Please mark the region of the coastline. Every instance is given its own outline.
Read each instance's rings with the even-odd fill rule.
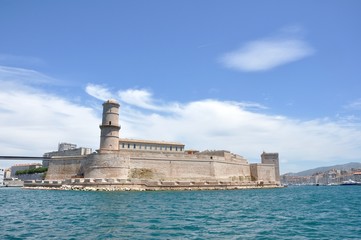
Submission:
[[[280,188],[285,187],[273,182],[266,183],[262,182],[245,182],[223,181],[159,181],[137,180],[113,179],[68,179],[64,181],[52,180],[35,180],[25,181],[23,189],[48,190],[69,190],[92,191],[157,191],[180,190],[186,191],[193,190],[234,190],[251,189],[274,188]]]

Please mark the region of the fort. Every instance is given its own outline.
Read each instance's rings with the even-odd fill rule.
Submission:
[[[45,180],[35,180],[25,181],[24,186],[30,188],[46,188],[92,190],[177,190],[222,189],[269,188],[280,187],[279,164],[279,158],[278,153],[270,153],[262,152],[261,157],[261,163],[250,164],[244,157],[224,150],[201,151],[191,150],[186,150],[184,144],[176,142],[156,141],[120,138],[119,110],[120,104],[116,101],[111,99],[103,103],[102,122],[100,126],[100,148],[92,154],[91,149],[78,148],[74,145],[59,145],[58,151],[50,152],[43,155],[49,158],[45,163],[48,168]]]

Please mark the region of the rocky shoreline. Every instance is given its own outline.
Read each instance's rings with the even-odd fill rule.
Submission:
[[[158,181],[136,180],[110,179],[68,179],[64,181],[56,181],[58,180],[50,181],[25,181],[24,185],[24,189],[49,190],[65,190],[88,191],[160,191],[179,190],[183,191],[200,190],[236,190],[251,189],[274,188],[284,187],[272,182],[265,183],[263,182],[244,182],[222,181],[199,181],[195,182],[179,181]]]

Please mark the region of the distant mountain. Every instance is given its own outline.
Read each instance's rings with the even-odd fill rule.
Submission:
[[[285,175],[294,176],[311,176],[316,173],[319,172],[325,172],[332,169],[341,170],[349,170],[353,168],[356,169],[361,169],[361,163],[359,162],[353,162],[345,164],[329,166],[325,167],[320,167],[313,169],[303,171],[296,173],[288,173]]]

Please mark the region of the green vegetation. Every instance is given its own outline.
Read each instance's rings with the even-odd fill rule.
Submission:
[[[46,167],[41,167],[39,168],[35,168],[24,170],[20,170],[16,171],[15,175],[29,174],[42,173],[46,172],[49,169]]]

